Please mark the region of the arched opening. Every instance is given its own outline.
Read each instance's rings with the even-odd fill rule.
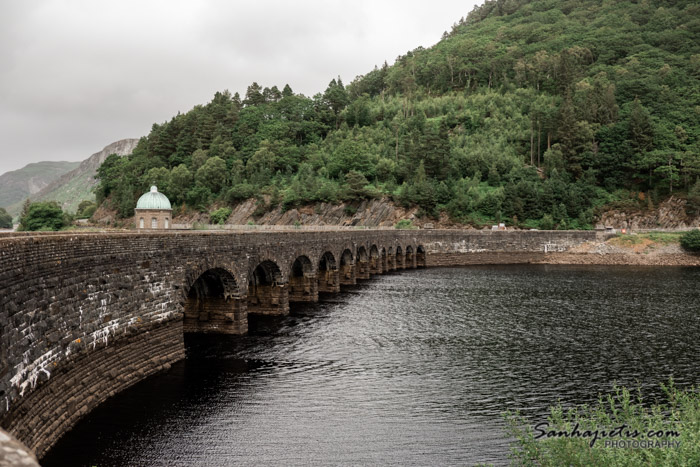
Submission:
[[[380,264],[381,272],[384,273],[388,271],[388,267],[387,250],[383,246],[380,252]]]
[[[375,244],[370,247],[369,262],[369,270],[370,274],[381,274],[382,270],[380,260],[380,256],[378,248]]]
[[[289,282],[289,302],[314,302],[318,301],[318,285],[311,261],[307,256],[299,256],[293,263],[290,273]]]
[[[189,289],[185,303],[183,324],[184,332],[193,332],[239,334],[247,332],[247,325],[246,302],[240,295],[239,289],[233,274],[223,268],[212,268],[200,274]]]
[[[403,251],[401,247],[397,245],[396,249],[395,260],[396,265],[396,269],[404,269],[405,267],[405,256],[403,255]]]
[[[340,275],[340,285],[352,285],[356,284],[356,273],[355,266],[352,253],[350,249],[345,249],[341,255],[339,277]]]
[[[393,247],[389,247],[387,253],[387,269],[388,271],[392,271],[396,270],[396,256]]]
[[[157,218],[153,217],[151,220],[151,228],[153,229],[157,229],[158,225],[158,223]]]
[[[141,217],[139,223],[139,227],[140,229],[144,229],[145,227],[145,221],[143,217]]]
[[[370,273],[369,256],[365,247],[360,245],[357,250],[356,273],[356,277],[359,279],[370,279]]]
[[[340,280],[338,267],[335,258],[331,252],[326,252],[320,257],[317,276],[318,278],[318,291],[328,293],[340,291]]]
[[[406,247],[406,255],[405,268],[415,268],[415,257],[412,246],[411,247],[410,245]]]
[[[165,226],[164,224],[165,229],[169,229],[169,218],[166,217],[165,220]]]
[[[283,283],[281,271],[276,263],[272,261],[267,260],[258,264],[249,276],[248,293],[248,314],[280,315],[288,314],[289,310],[288,288],[287,284]]]
[[[421,245],[420,244],[417,248],[416,259],[416,267],[420,268],[424,268],[427,267],[427,263],[426,254],[425,248]]]

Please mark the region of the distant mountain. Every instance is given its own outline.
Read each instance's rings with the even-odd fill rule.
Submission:
[[[131,153],[136,146],[139,140],[131,138],[118,141],[110,144],[100,151],[81,162],[70,163],[71,167],[53,177],[50,183],[46,183],[30,194],[26,194],[19,200],[7,207],[8,212],[14,216],[18,215],[25,199],[29,196],[32,201],[56,201],[60,203],[64,211],[75,212],[81,201],[95,199],[93,189],[97,182],[94,177],[97,173],[97,169],[110,154],[126,155]],[[41,164],[51,164],[47,162]]]
[[[52,182],[64,174],[78,167],[81,162],[53,161],[45,161],[43,162],[31,163],[20,169],[4,173],[0,177],[0,207],[8,207],[13,204],[20,203],[29,196],[38,192],[47,186]]]

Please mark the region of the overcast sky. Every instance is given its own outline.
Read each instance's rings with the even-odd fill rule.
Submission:
[[[191,1],[0,0],[0,174],[20,168],[29,163],[44,160],[83,160],[110,143],[124,138],[145,136],[153,123],[160,123],[199,104],[208,102],[216,91],[228,90],[242,94],[253,80],[266,87],[290,85],[294,91],[310,96],[323,91],[331,79],[339,75],[346,84],[356,77],[419,46],[429,47],[480,1],[436,0],[357,0],[349,1],[321,0]]]

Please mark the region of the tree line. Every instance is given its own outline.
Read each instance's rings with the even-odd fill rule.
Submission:
[[[691,200],[700,192],[700,85],[700,6],[691,1],[603,2],[596,0],[558,2],[550,1],[497,0],[485,2],[443,35],[442,41],[428,49],[418,48],[353,80],[347,87],[339,77],[330,81],[325,91],[310,97],[294,93],[290,86],[268,88],[252,82],[243,96],[219,91],[210,102],[153,127],[129,157],[110,156],[99,169],[98,203],[108,202],[122,217],[131,217],[136,200],[153,182],[169,197],[178,213],[190,209],[208,211],[212,205],[230,205],[256,197],[261,211],[281,204],[284,209],[308,203],[351,201],[385,196],[400,204],[419,207],[421,216],[436,217],[445,212],[455,221],[483,225],[499,220],[525,227],[548,228],[589,228],[600,206],[650,206],[679,191]]]

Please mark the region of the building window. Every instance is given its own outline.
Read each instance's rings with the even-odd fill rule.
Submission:
[[[151,227],[152,229],[156,229],[158,227],[158,223],[157,218],[153,217],[151,223]]]
[[[169,229],[169,218],[166,217],[165,220],[165,229]]]
[[[145,223],[144,218],[140,218],[139,224],[139,228],[142,229],[146,228],[145,227]]]

